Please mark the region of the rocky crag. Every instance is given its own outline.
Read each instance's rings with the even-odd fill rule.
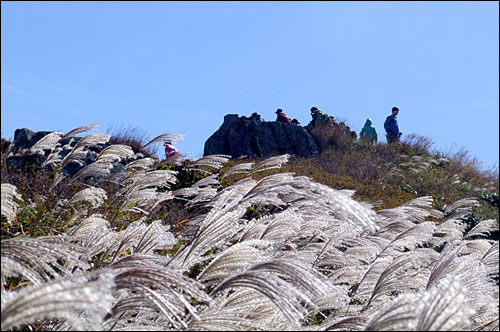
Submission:
[[[229,114],[224,116],[224,121],[220,128],[213,134],[209,137],[204,146],[204,156],[215,154],[223,154],[232,156],[234,158],[245,156],[252,158],[284,154],[291,154],[305,157],[309,157],[318,153],[318,147],[315,141],[308,131],[301,126],[272,121],[268,122],[258,123],[253,119],[242,116],[241,118],[236,114]]]

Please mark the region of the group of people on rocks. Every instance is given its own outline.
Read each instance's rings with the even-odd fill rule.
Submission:
[[[294,125],[298,125],[301,123],[296,119],[295,118],[291,120],[284,114],[282,109],[277,109],[276,113],[277,115],[276,121],[290,124]],[[261,123],[266,121],[261,118],[261,115],[256,112],[252,113],[251,118],[255,120],[257,123]]]
[[[399,130],[397,118],[399,111],[398,107],[392,107],[392,114],[387,117],[384,123],[384,127],[386,134],[387,142],[392,143],[399,142],[400,138],[402,134]],[[304,127],[306,130],[310,131],[317,126],[326,123],[329,119],[333,119],[333,116],[329,116],[316,107],[310,107],[311,115],[312,119],[308,125]],[[360,140],[367,142],[370,144],[375,144],[378,139],[376,130],[372,123],[372,119],[368,118],[365,123],[365,124],[360,133]],[[295,118],[291,120],[287,117],[283,110],[279,108],[275,112],[277,117],[275,121],[296,125],[300,125],[300,122]],[[165,141],[164,145],[165,147],[165,157],[168,159],[178,156],[178,151],[171,141]],[[257,112],[251,113],[251,118],[258,123],[266,122]]]
[[[320,123],[325,115],[324,115],[322,111],[315,107],[312,107],[311,110],[312,120],[306,128],[306,130],[309,125],[313,127],[311,129],[315,127],[316,123]],[[290,120],[283,111],[282,109],[277,109],[275,113],[276,113],[277,117],[275,121],[280,122],[286,123],[294,125],[299,125],[300,123],[296,118]],[[255,120],[258,124],[266,121],[261,118],[261,115],[255,112],[251,114],[251,118]],[[328,118],[328,116],[325,117]]]
[[[400,138],[402,134],[399,130],[397,118],[399,111],[398,107],[392,107],[392,114],[387,117],[384,123],[384,127],[386,134],[387,142],[390,143],[399,142]],[[303,128],[309,131],[319,125],[324,124],[328,119],[333,117],[326,114],[316,107],[311,107],[311,113],[312,119],[308,125]],[[365,124],[360,133],[360,139],[369,143],[372,144],[376,143],[378,139],[376,130],[372,123],[372,119],[368,118],[365,123]],[[281,108],[276,110],[277,117],[275,121],[294,125],[298,125],[301,123],[296,119],[290,120],[283,111]],[[257,123],[265,122],[257,112],[253,112],[251,116]]]

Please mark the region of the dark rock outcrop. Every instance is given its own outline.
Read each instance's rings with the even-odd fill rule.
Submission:
[[[250,158],[259,157],[264,157],[282,154],[292,154],[304,157],[308,157],[318,153],[318,148],[312,136],[301,126],[278,122],[268,122],[258,123],[253,119],[245,117],[240,117],[236,114],[229,114],[224,117],[224,121],[220,128],[205,142],[204,151],[204,156],[215,154],[223,154],[230,155],[235,158],[246,155]]]

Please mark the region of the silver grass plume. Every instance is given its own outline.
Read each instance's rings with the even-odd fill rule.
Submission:
[[[179,199],[183,199],[188,201],[187,206],[190,207],[202,203],[207,203],[217,195],[217,188],[221,187],[220,181],[216,179],[217,175],[210,175],[198,181],[189,188],[182,188],[175,191],[172,193]],[[193,197],[191,196],[196,196],[188,200],[187,196],[188,197]]]
[[[105,160],[111,162],[119,161],[123,159],[125,159],[134,155],[134,153],[131,146],[120,144],[115,144],[110,146],[109,146],[102,150],[99,154],[96,160],[101,160],[101,161]]]
[[[466,254],[466,246],[460,245],[464,249],[456,256],[451,256],[453,259],[448,263],[446,267],[442,267],[442,263],[436,268],[444,270],[445,272],[444,276],[439,278],[433,277],[433,287],[439,284],[440,280],[451,274],[455,277],[460,279],[465,288],[466,302],[482,314],[489,314],[483,309],[479,311],[479,308],[487,306],[491,303],[492,298],[498,290],[498,286],[493,278],[489,274],[489,269],[481,259],[483,255],[476,253],[472,253]],[[431,273],[435,273],[436,267],[435,267]],[[498,261],[496,265],[498,270]]]
[[[112,262],[116,260],[120,254],[123,256],[128,249],[132,253],[151,253],[155,250],[159,250],[171,248],[177,241],[174,236],[169,230],[169,226],[165,226],[161,224],[161,221],[157,220],[147,227],[141,219],[130,224],[127,229],[120,232],[113,232],[107,235],[103,238],[106,242],[101,244],[100,248],[104,251],[103,258]]]
[[[238,241],[241,241],[251,239],[259,239],[272,241],[276,243],[281,243],[293,238],[300,236],[304,236],[304,233],[299,233],[301,226],[305,221],[301,218],[300,214],[296,212],[294,208],[291,207],[282,212],[251,220],[237,236]]]
[[[263,240],[250,240],[238,243],[219,253],[202,272],[198,277],[198,280],[202,281],[206,284],[211,285],[215,284],[229,277],[233,274],[241,272],[254,265],[271,259],[271,251],[268,249],[272,248],[272,242]]]
[[[456,258],[465,247],[465,243],[458,241],[454,241],[452,242],[448,242],[441,253],[438,261],[434,265],[426,287],[427,290],[430,290],[440,279],[445,277],[449,273],[453,272],[453,263]]]
[[[249,171],[250,174],[267,170],[280,168],[282,165],[287,163],[291,155],[285,154],[268,158],[258,164]]]
[[[15,292],[2,292],[1,303],[1,329],[5,330],[29,323],[33,323],[39,319],[64,318],[72,324],[74,330],[98,330],[103,329],[101,325],[103,313],[110,311],[112,300],[111,292],[114,286],[113,275],[106,269],[89,273],[72,275],[68,278],[50,281],[36,287],[25,287]],[[92,318],[88,320],[82,319],[84,312]]]
[[[440,286],[429,291],[425,291],[413,294],[409,293],[401,295],[374,314],[364,328],[365,331],[382,330],[393,330],[429,331],[442,330],[446,331],[463,330],[468,330],[469,326],[469,318],[474,313],[473,309],[468,306],[464,303],[464,297],[463,286],[460,281],[452,278],[448,278],[441,281]]]
[[[68,204],[74,203],[80,201],[87,201],[91,204],[94,209],[102,205],[107,198],[107,194],[106,191],[100,188],[93,187],[89,187],[75,194],[68,202]]]
[[[269,200],[279,195],[283,197],[282,200],[291,203],[309,201],[325,209],[338,219],[344,220],[373,234],[378,228],[375,222],[375,213],[364,205],[357,202],[351,198],[349,194],[312,181],[312,180],[306,177],[293,177],[291,173],[281,173],[268,176],[259,181],[241,200],[243,202],[259,203],[264,198]]]
[[[368,238],[359,238],[365,241],[360,241],[356,244],[349,244],[349,239],[347,238],[342,241],[340,248],[332,248],[328,254],[320,262],[323,264],[331,264],[340,267],[333,271],[329,271],[329,279],[335,280],[335,282],[352,284],[354,280],[358,285],[353,289],[352,296],[358,292],[362,292],[362,288],[366,289],[368,295],[373,288],[373,283],[371,284],[364,282],[365,279],[374,281],[390,263],[392,258],[385,257],[374,259],[380,250],[377,244],[376,244]],[[343,249],[343,245],[348,245],[347,249]]]
[[[302,320],[315,305],[313,301],[314,298],[335,294],[334,300],[338,306],[345,302],[346,294],[342,290],[329,284],[324,277],[299,261],[279,259],[274,260],[258,264],[225,280],[214,289],[211,294],[215,295],[225,289],[236,287],[247,287],[260,292],[270,299],[283,313],[292,322]]]
[[[70,180],[70,184],[81,178],[90,177],[90,176],[97,177],[101,176],[103,177],[107,176],[111,174],[111,169],[114,167],[112,163],[106,160],[100,160],[102,161],[97,161],[89,164],[72,176]],[[58,179],[57,183],[62,179]]]
[[[154,161],[152,158],[146,157],[148,158],[139,159],[134,161],[130,163],[125,166],[125,169],[147,169],[151,167],[154,163]]]
[[[62,160],[62,164],[64,165],[66,163],[70,160],[74,159],[78,159],[74,154],[82,150],[86,146],[90,146],[98,144],[104,144],[108,142],[111,136],[110,134],[94,133],[95,134],[90,134],[84,137],[77,143],[66,157]]]
[[[121,211],[125,211],[129,209],[130,205],[135,203],[135,206],[142,207],[152,204],[155,200],[159,194],[155,188],[148,188],[146,189],[138,190],[130,192],[126,197],[121,206],[119,210]],[[171,192],[166,192],[169,193]]]
[[[154,138],[145,144],[144,143],[144,148],[150,145],[163,143],[168,140],[172,141],[173,142],[181,140],[185,139],[184,138],[185,134],[170,133],[164,133]]]
[[[1,242],[1,267],[2,285],[6,278],[11,276],[22,275],[37,287],[54,278],[58,278],[72,274],[74,268],[85,270],[90,267],[86,261],[87,255],[85,248],[80,245],[71,242],[70,238],[58,236],[44,236],[46,237],[31,238],[21,237],[3,240]]]
[[[499,275],[499,245],[498,241],[491,245],[491,246],[482,256],[480,260],[485,266],[487,272],[490,277],[498,279]]]
[[[196,237],[187,250],[180,255],[175,255],[174,260],[182,259],[182,266],[189,267],[205,259],[201,256],[209,249],[220,246],[227,242],[239,229],[238,223],[240,218],[244,215],[247,207],[238,203],[238,198],[242,195],[232,190],[222,191],[221,197],[219,196],[213,208],[205,217],[197,233]]]
[[[139,253],[147,253],[152,252],[155,250],[162,250],[170,248],[177,243],[177,241],[174,236],[169,230],[170,226],[164,226],[161,220],[155,220],[149,225],[143,233],[138,243],[134,248],[134,252]]]
[[[74,129],[73,129],[60,138],[60,140],[76,135],[80,133],[86,132],[94,129],[98,127],[100,125],[98,124],[91,124],[93,125],[89,125],[78,127]]]
[[[393,250],[402,251],[409,249],[413,249],[426,243],[431,242],[434,231],[436,227],[433,222],[421,222],[399,234],[393,239],[387,245],[377,256],[377,257],[387,252],[385,251],[389,248]]]
[[[126,182],[130,182],[132,183],[123,190],[122,194],[126,194],[134,191],[152,187],[168,187],[176,182],[176,176],[177,172],[168,170],[154,170],[152,171],[138,171],[129,175],[124,181]]]
[[[307,246],[312,250],[311,255],[313,259],[310,263],[314,266],[325,265],[332,265],[340,267],[345,264],[350,265],[359,264],[359,261],[351,262],[347,259],[349,247],[344,251],[339,250],[338,246],[348,240],[348,239],[357,235],[354,229],[347,223],[339,223],[336,227],[332,227],[326,231],[322,231],[317,237],[323,241],[316,244],[312,243]],[[373,247],[367,247],[365,253],[374,259],[373,251],[374,253]],[[351,256],[358,260],[364,259],[358,254],[356,253]],[[366,258],[364,263],[371,261],[371,258]]]
[[[192,162],[188,167],[189,169],[193,169],[202,172],[211,174],[211,172],[205,170],[199,167],[207,167],[214,168],[217,170],[221,168],[221,167],[232,157],[227,155],[217,154],[218,155],[213,155],[205,156]]]
[[[469,319],[473,326],[480,326],[487,322],[498,318],[498,286],[495,280],[489,274],[490,268],[481,259],[482,256],[474,253],[464,254],[466,248],[463,242],[448,244],[444,249],[442,254],[443,258],[434,266],[429,279],[427,289],[432,289],[439,286],[440,282],[451,275],[460,280],[463,285],[464,303],[467,306],[472,308],[476,313]],[[498,272],[498,259],[494,264]]]
[[[473,198],[466,198],[457,201],[453,203],[446,207],[444,213],[448,213],[452,211],[453,210],[464,209],[464,208],[468,210],[468,209],[472,207],[478,206],[480,205],[477,199]]]
[[[111,315],[118,315],[120,311],[129,310],[134,310],[145,301],[152,305],[164,315],[176,329],[187,327],[184,309],[188,310],[196,319],[197,315],[196,309],[190,303],[191,298],[200,302],[211,303],[211,298],[203,291],[204,286],[198,282],[185,276],[181,273],[168,268],[161,268],[154,264],[149,263],[150,260],[148,256],[133,257],[136,255],[131,255],[109,266],[116,271],[117,275],[115,279],[118,290],[128,290],[133,291],[137,295],[134,301],[130,301],[125,305],[116,304]]]
[[[21,195],[17,193],[17,189],[14,185],[6,183],[1,183],[1,216],[4,216],[8,222],[12,222],[16,218],[16,214],[19,207],[18,203],[15,202],[15,199],[22,201]]]
[[[84,151],[84,147],[99,144],[103,144],[108,142],[111,136],[110,134],[95,133],[86,136],[82,138],[62,160],[56,159],[49,162],[56,162],[63,166],[71,160],[75,160],[80,163],[81,163],[80,159],[84,159],[87,155],[87,151]],[[82,176],[104,176],[109,175],[112,167],[111,163],[106,161],[104,162],[94,162],[85,167],[73,176],[70,181],[74,181]],[[51,189],[53,189],[64,177],[61,172],[54,179]],[[47,159],[46,163],[50,161]]]
[[[251,175],[251,174],[271,169],[275,169],[279,168],[284,164],[288,162],[290,156],[287,154],[283,155],[272,157],[268,158],[264,160],[255,166],[253,167],[254,163],[246,163],[236,164],[226,171],[222,178],[224,178],[230,175],[237,174],[242,174]]]
[[[124,197],[120,212],[130,208],[131,204],[136,203],[140,206],[152,211],[165,201],[173,199],[174,195],[170,191],[162,192],[157,191],[156,187],[170,187],[170,185],[175,183],[177,172],[168,170],[156,170],[152,171],[137,171],[127,176],[122,182],[125,183],[129,183],[118,193]]]
[[[472,240],[464,240],[465,246],[464,251],[463,249],[463,254],[467,255],[470,254],[484,255],[491,247],[492,245],[490,240],[480,239],[474,239]]]
[[[464,239],[462,238],[467,226],[463,219],[470,212],[466,210],[460,210],[455,213],[441,221],[437,223],[437,226],[434,235],[435,236],[434,245],[438,247],[443,245],[446,243]]]
[[[403,219],[415,222],[421,222],[425,221],[427,217],[441,218],[442,214],[441,212],[431,208],[433,200],[431,196],[423,196],[412,200],[398,207],[391,209],[387,209],[378,211],[377,214],[384,217],[399,220]]]
[[[497,233],[499,230],[499,223],[498,221],[493,219],[488,219],[490,220],[484,220],[480,222],[469,231],[464,238],[467,239],[471,239],[469,238],[476,237],[487,236],[496,231]]]
[[[46,149],[48,150],[52,150],[60,140],[63,134],[62,132],[53,132],[48,134],[43,137],[30,148],[30,151],[33,152],[37,150],[42,150],[42,151]]]
[[[109,226],[109,222],[103,218],[98,214],[93,214],[85,219],[78,225],[67,231],[67,236],[81,242],[87,249],[89,257],[93,257],[102,252],[106,251],[115,240],[117,236],[117,233],[111,230]]]
[[[242,164],[237,164],[233,166],[226,171],[222,177],[223,179],[227,177],[228,176],[235,174],[248,174],[249,172],[252,168],[254,164],[255,163],[240,163]]]
[[[378,297],[385,294],[396,294],[404,292],[419,291],[425,289],[426,284],[430,271],[429,266],[437,260],[432,256],[433,251],[430,249],[421,249],[408,252],[393,258],[393,262],[383,270],[376,281],[371,295],[366,306],[367,307]]]
[[[272,219],[270,223],[264,228],[260,236],[260,239],[268,240],[273,241],[277,244],[286,242],[296,238],[304,236],[304,233],[300,233],[301,225],[305,222],[292,206],[286,210],[280,213],[274,214]]]
[[[322,322],[321,325],[322,326],[321,330],[328,331],[362,331],[364,327],[368,320],[366,317],[354,317],[342,318],[340,319],[336,317],[335,319],[329,319]]]
[[[216,179],[217,175],[211,175],[199,180],[190,187],[186,188],[176,189],[178,190],[173,191],[173,195],[174,195],[179,198],[196,196],[199,192],[200,188],[204,187],[208,187],[212,185],[214,185],[219,186],[221,182]]]
[[[236,288],[231,290],[227,297],[217,296],[211,306],[202,309],[199,313],[199,320],[189,320],[189,330],[201,330],[206,331],[219,330],[256,331],[285,330],[292,328],[299,329],[301,326],[297,322],[290,327],[290,323],[277,307],[266,296],[259,292],[248,288]]]

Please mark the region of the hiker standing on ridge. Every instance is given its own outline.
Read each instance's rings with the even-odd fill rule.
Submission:
[[[371,144],[373,144],[377,142],[377,134],[376,130],[374,126],[372,126],[372,119],[368,118],[365,123],[365,124],[360,133],[360,138],[361,140],[369,142]]]
[[[384,127],[387,133],[386,135],[388,144],[389,143],[398,142],[402,134],[399,130],[398,125],[398,123],[396,118],[397,114],[398,116],[399,110],[397,107],[393,107],[392,110],[392,115],[388,116],[385,121],[384,123]]]
[[[173,145],[171,140],[165,140],[164,144],[165,148],[165,158],[168,159],[175,157],[178,155],[178,152],[177,148]]]
[[[294,125],[298,125],[301,123],[296,119],[295,118],[291,120],[291,124]]]
[[[290,124],[290,119],[283,113],[282,109],[277,109],[277,111],[275,112],[277,115],[276,121]]]

